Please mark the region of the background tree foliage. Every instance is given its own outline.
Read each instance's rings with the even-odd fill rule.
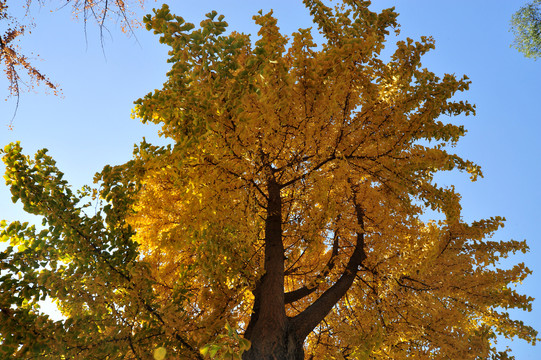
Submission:
[[[541,55],[541,0],[533,0],[533,1],[522,7],[513,15],[511,23],[512,23],[512,31],[515,35],[515,39],[513,46],[527,57],[530,57],[536,59]]]
[[[34,25],[31,16],[31,5],[45,6],[45,0],[20,0],[14,1],[0,0],[0,23],[4,32],[0,37],[0,57],[8,83],[8,94],[18,99],[21,91],[25,87],[32,88],[36,85],[43,85],[52,90],[55,94],[60,90],[59,85],[54,83],[34,65],[17,43],[21,36],[30,32]],[[131,8],[135,1],[115,0],[69,0],[57,3],[60,10],[66,7],[71,7],[72,13],[76,18],[82,18],[86,26],[88,20],[95,21],[99,27],[102,34],[105,29],[107,21],[111,20],[119,22],[124,32],[131,32],[133,26],[137,26],[138,22],[133,19]],[[8,3],[15,6],[25,8],[27,13],[22,17],[13,16],[8,7]],[[143,4],[145,0],[137,0],[136,3]]]
[[[525,242],[490,240],[492,233],[503,225],[503,218],[484,219],[469,224],[462,221],[459,193],[434,183],[434,173],[456,169],[469,173],[474,181],[481,173],[478,166],[448,151],[466,133],[462,125],[441,122],[441,115],[474,114],[471,103],[451,100],[456,93],[468,89],[469,79],[446,74],[441,78],[421,66],[421,57],[435,46],[430,38],[400,42],[389,60],[380,56],[390,29],[397,28],[396,14],[391,8],[378,14],[369,10],[369,2],[349,1],[333,10],[319,1],[304,1],[326,42],[316,47],[310,29],[301,29],[289,38],[281,34],[272,13],[255,15],[260,30],[255,44],[247,35],[226,31],[227,23],[214,11],[197,27],[170,13],[166,5],[144,19],[148,29],[160,34],[160,41],[170,47],[171,70],[164,87],[137,101],[134,116],[162,126],[161,134],[172,141],[168,147],[143,142],[136,147],[133,160],[121,166],[107,167],[95,177],[96,187],[73,192],[45,149],[31,158],[23,154],[20,144],[11,144],[3,150],[7,181],[15,201],[22,201],[26,211],[43,217],[42,228],[16,222],[2,224],[2,240],[11,244],[0,256],[0,357],[9,359],[46,358],[102,359],[201,358],[243,354],[243,359],[409,359],[504,359],[509,357],[495,348],[496,335],[536,342],[536,330],[510,318],[507,309],[530,310],[532,298],[516,293],[514,286],[530,273],[523,263],[502,270],[498,260],[528,249]],[[66,318],[55,321],[39,311],[38,300],[54,298]],[[431,210],[440,214],[440,220],[426,220]]]

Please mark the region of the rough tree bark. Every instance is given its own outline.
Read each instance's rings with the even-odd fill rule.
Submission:
[[[360,266],[366,257],[364,249],[364,235],[362,231],[357,234],[356,246],[340,278],[315,301],[303,311],[294,317],[286,316],[285,305],[299,300],[313,293],[317,288],[303,287],[288,293],[284,293],[284,249],[282,233],[282,198],[279,191],[284,187],[274,179],[269,179],[267,187],[268,194],[267,203],[267,214],[265,228],[265,274],[256,285],[253,293],[255,298],[251,319],[243,337],[251,341],[251,348],[243,354],[243,360],[304,360],[304,342],[306,338],[331,310],[334,306],[346,293],[353,283]],[[353,195],[358,224],[363,228],[363,211]],[[333,267],[332,261],[327,265]]]

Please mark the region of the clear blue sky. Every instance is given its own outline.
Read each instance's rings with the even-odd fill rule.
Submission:
[[[523,261],[534,271],[519,290],[541,300],[541,246],[537,227],[540,223],[541,185],[540,135],[541,131],[541,63],[525,58],[509,46],[513,39],[508,26],[512,15],[525,1],[494,0],[489,1],[375,0],[373,8],[397,7],[402,38],[407,36],[416,39],[423,35],[434,36],[437,48],[425,57],[423,65],[438,74],[451,73],[468,75],[472,81],[471,89],[464,97],[477,105],[477,117],[456,119],[465,123],[468,133],[456,148],[455,152],[482,165],[485,177],[472,184],[464,173],[442,177],[442,182],[453,183],[463,196],[463,216],[467,221],[499,215],[507,217],[506,227],[495,235],[496,239],[527,239],[531,248],[530,254],[515,257],[507,263]],[[13,132],[7,128],[16,103],[13,99],[0,103],[0,146],[19,139],[26,153],[33,154],[38,148],[48,148],[69,181],[77,188],[91,181],[93,175],[105,165],[122,163],[130,159],[134,144],[144,137],[155,141],[157,128],[141,124],[129,116],[133,101],[160,86],[165,81],[167,48],[158,43],[158,37],[141,28],[135,31],[137,39],[124,36],[115,24],[109,24],[110,34],[105,34],[103,52],[96,27],[89,23],[86,44],[83,23],[73,20],[68,6],[54,13],[49,5],[41,9],[33,8],[31,13],[37,26],[30,35],[25,36],[21,44],[26,53],[31,51],[41,56],[36,65],[62,87],[64,96],[45,95],[42,87],[35,93],[22,93]],[[267,10],[273,8],[283,32],[290,33],[300,27],[310,27],[310,19],[300,0],[270,0],[186,1],[170,0],[172,11],[197,24],[208,11],[215,9],[224,14],[232,29],[256,35],[257,30],[250,17],[260,9]],[[0,188],[0,219],[15,220],[32,220],[18,204],[11,204],[8,188],[2,184]],[[539,360],[538,350],[519,340],[510,343],[518,360]],[[512,313],[516,317],[541,330],[541,301],[537,300],[531,313]],[[144,14],[161,3],[150,1]],[[6,94],[7,81],[1,78],[0,89]],[[395,41],[391,37],[389,44],[390,49]]]

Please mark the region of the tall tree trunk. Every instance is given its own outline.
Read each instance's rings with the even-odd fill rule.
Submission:
[[[289,325],[279,334],[275,333],[266,332],[250,340],[252,344],[251,349],[243,354],[243,360],[304,360],[304,339],[297,338],[295,329],[290,326],[288,321],[285,322]]]
[[[291,318],[287,317],[285,311],[286,298],[288,303],[302,298],[312,293],[316,289],[306,288],[300,288],[285,295],[284,290],[284,250],[282,238],[282,200],[280,194],[281,186],[272,178],[268,183],[267,216],[265,226],[265,273],[258,282],[253,292],[254,296],[253,313],[244,335],[251,343],[251,348],[243,354],[243,360],[304,360],[304,341],[311,331],[320,323],[347,291],[353,283],[359,267],[366,258],[364,247],[364,211],[353,196],[353,200],[358,223],[363,230],[357,233],[357,242],[348,262],[339,279],[329,288],[320,295],[318,299],[296,316]]]
[[[265,227],[265,273],[256,286],[254,293],[254,311],[244,336],[252,343],[251,349],[244,355],[242,359],[291,359],[284,356],[286,351],[288,320],[285,312],[284,289],[284,251],[282,239],[282,202],[279,185],[272,177],[268,182],[267,216]]]

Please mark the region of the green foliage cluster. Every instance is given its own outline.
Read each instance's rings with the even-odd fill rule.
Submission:
[[[222,360],[241,360],[242,354],[250,348],[250,342],[239,335],[236,330],[231,327],[227,322],[225,326],[226,333],[218,336],[217,341],[211,344],[208,344],[201,348],[200,352],[203,356],[207,356],[211,359]]]
[[[10,244],[0,255],[0,359],[99,359],[108,358],[123,359],[130,354],[148,353],[163,346],[173,349],[177,346],[181,349],[182,336],[171,329],[165,334],[164,320],[156,310],[158,306],[151,297],[154,281],[148,272],[148,267],[139,257],[138,246],[132,239],[134,231],[125,221],[125,215],[131,205],[130,196],[137,190],[134,184],[121,174],[121,167],[115,168],[108,166],[95,179],[100,185],[100,192],[86,187],[79,191],[73,192],[47,151],[41,150],[32,158],[23,154],[20,143],[13,143],[0,150],[6,169],[4,179],[11,190],[13,202],[20,201],[28,213],[42,217],[42,230],[27,223],[1,221],[0,226],[0,240]],[[54,299],[65,317],[61,320],[54,320],[40,310],[40,302],[48,298]],[[106,204],[94,209],[87,200],[99,197]],[[182,304],[183,291],[179,290],[178,305]],[[180,316],[183,309],[174,308]]]
[[[541,56],[541,0],[535,0],[520,8],[513,16],[511,22],[512,26],[511,29],[515,36],[513,46],[527,57],[536,59]]]

